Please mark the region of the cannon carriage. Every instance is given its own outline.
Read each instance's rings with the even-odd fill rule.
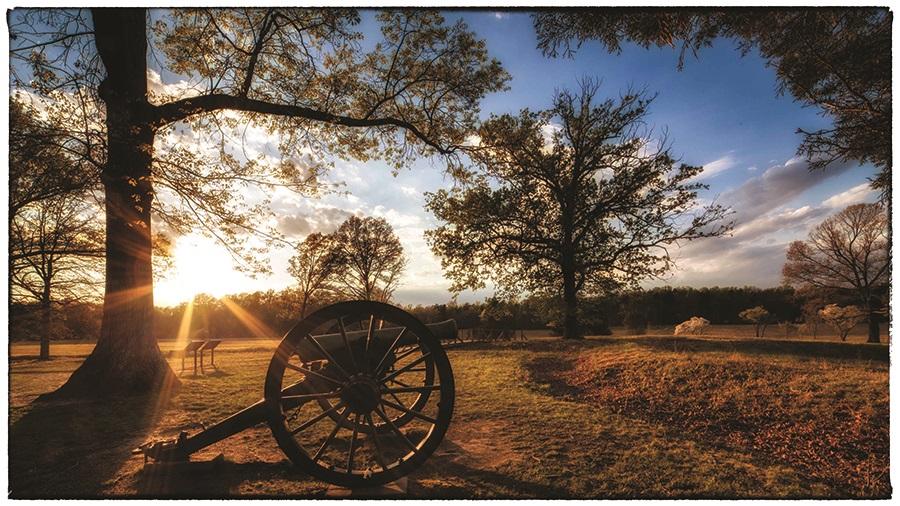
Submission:
[[[283,337],[270,361],[265,380],[263,399],[197,434],[182,433],[174,440],[147,443],[134,451],[156,461],[183,461],[199,450],[259,423],[267,423],[279,447],[292,462],[312,476],[335,485],[351,488],[375,486],[397,480],[421,466],[439,445],[449,427],[455,396],[452,369],[441,342],[455,339],[457,330],[453,320],[427,326],[406,312],[388,304],[366,301],[340,302],[318,310],[301,321]]]

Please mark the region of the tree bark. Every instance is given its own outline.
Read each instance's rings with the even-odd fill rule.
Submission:
[[[162,355],[152,331],[154,306],[151,255],[151,206],[153,197],[151,167],[155,132],[148,119],[146,64],[146,9],[93,9],[92,14],[94,20],[96,45],[108,73],[98,90],[106,106],[106,121],[108,141],[108,158],[102,176],[105,192],[106,224],[106,281],[101,333],[94,350],[57,393],[78,396],[101,396],[113,393],[144,393],[177,386],[178,380]]]
[[[869,310],[868,315],[868,343],[880,343],[880,334],[879,315],[873,310]]]
[[[574,269],[569,269],[563,268],[563,291],[564,313],[564,325],[563,337],[566,339],[582,339],[577,311],[578,307],[577,293]]]
[[[40,347],[39,360],[50,360],[50,333],[52,330],[52,322],[50,292],[49,286],[45,286],[43,296],[41,302],[41,326]]]

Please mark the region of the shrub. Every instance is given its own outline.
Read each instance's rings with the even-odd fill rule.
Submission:
[[[838,332],[842,341],[845,341],[852,328],[866,319],[866,314],[858,307],[854,305],[850,305],[842,307],[835,304],[830,304],[818,312],[820,317],[829,325],[835,328]]]
[[[754,306],[739,313],[740,318],[745,321],[751,322],[755,324],[755,333],[756,337],[764,337],[767,324],[769,324],[770,314],[763,306]]]
[[[675,327],[674,335],[700,335],[709,327],[709,321],[701,317],[695,316]]]

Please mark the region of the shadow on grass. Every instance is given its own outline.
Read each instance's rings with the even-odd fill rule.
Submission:
[[[215,499],[242,496],[235,489],[243,482],[268,482],[274,480],[310,480],[310,478],[287,460],[280,462],[257,462],[237,463],[222,459],[216,459],[206,462],[199,461],[165,464],[155,464],[147,465],[136,474],[136,494],[128,497],[174,498],[185,499]],[[251,493],[246,495],[258,498],[285,498],[283,494],[273,495]],[[290,497],[311,497],[317,494],[308,495]]]
[[[28,407],[29,411],[9,427],[9,498],[85,498],[99,496],[109,480],[113,480],[123,463],[131,457],[130,450],[143,442],[158,420],[165,405],[158,396],[127,398],[114,398],[103,401],[35,401]]]

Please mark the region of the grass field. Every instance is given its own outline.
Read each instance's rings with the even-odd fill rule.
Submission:
[[[534,338],[525,343],[471,344],[449,351],[457,382],[457,403],[452,426],[440,449],[410,480],[410,495],[422,497],[598,497],[887,497],[891,491],[888,473],[888,346],[851,343],[743,339],[726,333],[717,338],[680,338],[653,336],[599,338],[576,342]],[[180,393],[169,399],[116,399],[97,404],[32,402],[37,395],[59,386],[90,351],[91,344],[54,344],[54,361],[35,361],[31,344],[11,346],[10,488],[14,497],[153,496],[322,496],[327,486],[300,473],[287,462],[263,424],[210,447],[195,457],[200,461],[224,452],[226,462],[218,466],[197,466],[189,472],[167,473],[144,467],[142,457],[130,455],[130,449],[147,440],[199,429],[201,422],[211,423],[259,399],[274,340],[227,342],[217,354],[218,372],[204,376],[183,375]],[[180,360],[171,360],[174,369],[180,369]]]

